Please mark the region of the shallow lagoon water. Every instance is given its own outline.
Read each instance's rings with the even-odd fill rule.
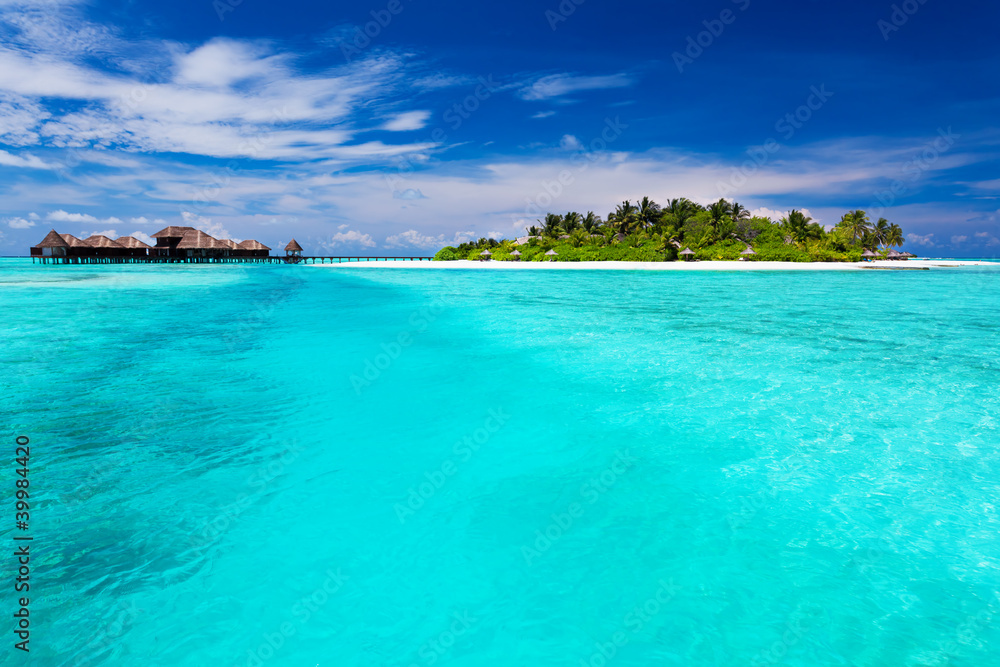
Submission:
[[[810,273],[442,272],[222,266],[38,267],[22,261],[0,262],[2,409],[17,433],[32,438],[32,665],[637,665],[990,665],[1000,656],[1000,423],[1000,268],[907,272]]]

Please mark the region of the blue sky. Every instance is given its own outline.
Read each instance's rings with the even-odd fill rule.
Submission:
[[[71,233],[151,234],[166,224],[187,224],[234,238],[256,238],[275,248],[295,235],[310,254],[427,254],[445,244],[490,235],[512,237],[547,211],[592,210],[604,216],[622,199],[689,197],[706,204],[724,195],[773,218],[800,207],[830,226],[848,209],[862,208],[903,226],[909,250],[929,256],[995,256],[1000,248],[1000,50],[992,33],[1000,18],[998,5],[983,1],[909,0],[905,2],[734,0],[680,3],[590,0],[484,3],[414,0],[331,2],[241,0],[148,1],[0,0],[0,255],[23,254],[51,228]]]

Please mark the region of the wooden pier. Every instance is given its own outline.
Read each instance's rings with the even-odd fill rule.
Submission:
[[[225,264],[324,264],[328,263],[333,264],[357,262],[402,261],[432,261],[433,257],[393,257],[387,256],[369,257],[347,256],[312,256],[222,257],[179,257],[159,256],[107,257],[82,256],[32,256],[32,263],[49,264],[160,264],[168,263]]]

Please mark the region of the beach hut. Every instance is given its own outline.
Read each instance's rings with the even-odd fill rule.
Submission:
[[[514,250],[510,255],[513,259],[513,261],[520,261],[522,254],[519,250]]]
[[[751,246],[747,246],[745,250],[740,253],[741,254],[740,261],[746,261],[746,258],[750,256],[755,256],[756,252],[752,248]]]
[[[877,256],[873,251],[869,249],[865,249],[861,256],[863,261],[874,261]]]
[[[567,234],[563,234],[558,237],[558,240],[570,240],[571,238],[571,236]]]
[[[886,258],[889,260],[897,260],[902,259],[902,255],[894,249],[890,249],[887,254]]]
[[[128,250],[127,256],[134,257],[145,257],[149,255],[152,247],[138,239],[131,236],[123,236],[114,241]]]
[[[94,256],[98,251],[86,241],[78,238],[71,234],[64,233],[59,235],[66,241],[69,246],[67,250],[67,256],[71,258],[76,257],[76,258],[83,257]]]
[[[916,255],[908,252],[903,252],[900,256],[902,260],[907,260],[912,259],[917,257]]]
[[[84,240],[89,246],[96,249],[96,255],[99,257],[122,257],[127,255],[127,251],[125,247],[113,240],[103,235],[93,235]]]
[[[218,243],[217,239],[200,230],[193,229],[186,232],[179,243],[177,244],[175,249],[188,258],[198,257],[205,258],[224,255],[225,245]]]
[[[43,257],[66,257],[70,246],[63,237],[58,234],[55,230],[51,230],[41,242],[31,248],[31,255]]]
[[[269,255],[270,248],[255,240],[250,239],[242,242],[237,246],[241,256],[252,257],[268,257]]]
[[[301,257],[303,249],[297,242],[294,237],[288,244],[285,248],[286,256],[291,257]]]
[[[153,234],[151,238],[156,239],[156,246],[152,254],[159,256],[184,256],[186,253],[182,251],[177,251],[177,247],[187,233],[196,231],[193,227],[185,226],[170,226]]]
[[[546,256],[550,258],[548,261],[555,261],[555,259],[558,255],[554,249],[551,249],[545,253],[545,257]]]
[[[487,249],[480,253],[481,261],[490,261],[492,257],[492,253]]]
[[[695,252],[688,248],[686,248],[678,254],[686,260],[689,259],[695,255]]]
[[[218,244],[223,247],[223,256],[229,257],[236,256],[238,247],[237,243],[229,239],[216,239]]]
[[[621,242],[625,240],[627,238],[626,235],[622,233],[619,233],[614,236],[614,240],[617,242]]]

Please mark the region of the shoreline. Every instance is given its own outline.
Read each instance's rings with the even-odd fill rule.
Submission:
[[[380,262],[352,262],[336,264],[313,264],[305,266],[330,269],[345,268],[378,268],[444,270],[607,270],[634,271],[856,271],[889,270],[904,271],[970,267],[1000,267],[1000,263],[965,260],[927,260],[861,262],[857,263],[823,262],[800,263],[796,262],[740,261],[662,262],[618,262],[614,261],[588,262],[509,262],[493,261],[485,262],[465,260],[434,262],[386,261]]]

